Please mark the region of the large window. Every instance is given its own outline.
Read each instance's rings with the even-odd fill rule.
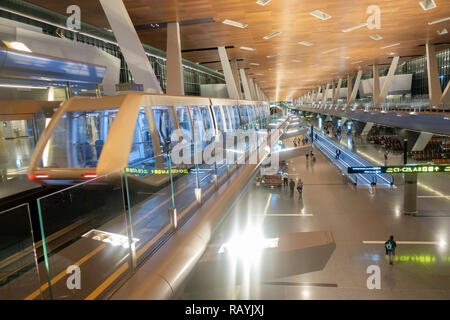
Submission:
[[[105,110],[97,111],[68,112],[64,114],[58,123],[53,133],[44,150],[40,166],[46,168],[89,168],[96,167],[105,141],[111,125],[117,113],[117,110]]]
[[[164,107],[152,107],[154,114],[155,122],[159,137],[161,145],[161,149],[163,153],[168,152],[172,145],[171,142],[171,136],[172,132],[176,129],[172,114],[170,107],[162,106]]]
[[[222,114],[219,106],[213,106],[214,114],[215,114],[216,124],[219,131],[224,132],[225,130],[224,126],[224,122],[222,118]]]

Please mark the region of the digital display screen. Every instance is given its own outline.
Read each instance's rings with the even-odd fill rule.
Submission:
[[[348,173],[357,174],[369,174],[392,173],[431,173],[450,172],[450,165],[405,165],[403,166],[379,166],[357,167],[348,167]]]

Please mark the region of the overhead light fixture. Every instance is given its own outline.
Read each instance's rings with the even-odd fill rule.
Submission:
[[[242,46],[239,48],[242,50],[251,51],[255,51],[255,49],[253,48]]]
[[[299,63],[301,62],[301,60],[293,59],[292,62]]]
[[[320,65],[318,64],[315,64],[311,65],[311,67],[315,67]]]
[[[436,4],[435,4],[434,0],[425,0],[420,2],[419,1],[420,6],[424,9],[422,10],[427,10],[431,9],[436,8]]]
[[[327,14],[319,10],[316,10],[310,13],[310,14],[315,17],[322,20],[326,20],[332,17]]]
[[[263,76],[265,74],[257,73],[259,74],[254,74],[257,76]]]
[[[443,35],[448,33],[448,32],[446,28],[439,30],[437,30],[438,35]]]
[[[347,60],[351,58],[348,56],[344,56],[340,57]]]
[[[390,53],[387,54],[389,55],[395,55],[395,53],[394,52],[390,52]]]
[[[277,32],[279,31],[275,32],[264,37],[263,38],[263,39],[267,40],[272,38],[280,34],[281,34],[281,32]]]
[[[297,43],[305,46],[312,46],[313,44],[309,42],[303,41]]]
[[[395,43],[397,44],[393,44],[382,47],[380,48],[383,49],[389,48],[400,45],[400,43]]]
[[[256,63],[248,63],[251,65],[256,66],[260,66],[260,64]]]
[[[450,20],[450,17],[445,17],[447,18],[438,19],[440,20],[435,20],[431,22],[428,22],[428,25],[431,25],[443,22]]]
[[[379,40],[383,39],[383,37],[379,35],[371,35],[370,38],[374,40]]]
[[[245,28],[249,25],[245,24],[244,24],[237,22],[227,19],[223,21],[223,24],[225,24],[236,27],[243,28]]]
[[[259,0],[257,1],[256,2],[256,3],[262,6],[264,6],[270,3],[272,0]]]
[[[22,51],[28,52],[32,52],[24,43],[20,42],[10,42],[9,44],[11,48]]]
[[[274,54],[272,54],[265,57],[270,58],[278,56],[278,54],[276,53]]]
[[[358,64],[364,62],[362,61],[357,61],[355,62],[350,63],[352,64]]]
[[[322,52],[322,54],[325,54],[337,51],[338,49],[339,48],[336,48],[332,49]]]
[[[362,24],[349,28],[342,30],[343,33],[344,31],[344,33],[353,31],[363,27],[365,27],[369,24],[367,23],[362,23]]]

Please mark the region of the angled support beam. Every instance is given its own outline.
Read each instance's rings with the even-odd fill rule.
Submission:
[[[237,61],[236,59],[232,59],[230,63],[233,76],[237,90],[239,98],[240,99],[242,99],[241,84],[241,80],[240,80],[238,68]]]
[[[251,78],[249,78],[249,83],[251,95],[252,99],[250,100],[257,100],[255,87],[254,80]]]
[[[375,108],[379,108],[380,104],[379,102],[380,100],[380,91],[379,72],[378,65],[374,64],[373,67],[373,107]]]
[[[440,104],[447,106],[446,110],[450,105],[450,81],[449,81],[442,95],[440,100]]]
[[[180,30],[178,21],[173,23],[168,23],[167,28],[167,64],[166,62],[167,70],[167,78],[166,93],[169,95],[184,95],[184,81],[182,61],[181,53],[180,34]]]
[[[352,92],[352,83],[353,77],[350,75],[348,75],[347,78],[347,106],[350,102],[349,103]]]
[[[390,89],[392,82],[394,78],[394,75],[398,65],[399,60],[399,56],[395,56],[392,61],[387,75],[384,80],[383,85],[380,92],[379,101],[379,105],[382,106],[386,101],[386,97]]]
[[[225,79],[228,93],[230,99],[239,99],[239,96],[237,88],[229,60],[227,54],[225,47],[218,47],[218,50]]]
[[[321,92],[322,88],[322,87],[321,85],[318,89],[317,94],[316,94],[314,103],[317,104],[318,102],[319,96]]]
[[[359,88],[363,71],[361,70],[359,70],[357,76],[352,92],[350,97],[348,101],[349,106],[350,105],[355,101]]]
[[[330,84],[328,83],[327,82],[326,87],[322,94],[322,98],[321,105],[324,106],[326,105],[326,98],[329,90]]]
[[[244,69],[240,69],[240,78],[241,78],[244,90],[244,98],[247,100],[252,100],[251,94],[250,92],[250,88],[248,82],[247,75],[246,77],[245,71]]]
[[[124,57],[136,83],[143,85],[146,92],[157,93],[163,93],[159,82],[153,70],[132,22],[122,0],[100,0],[103,9]]]
[[[341,77],[338,81],[337,87],[333,96],[332,101],[332,105],[336,105],[337,103],[337,102],[339,95],[342,83],[342,79]]]
[[[436,56],[435,48],[433,44],[428,44],[427,42],[426,47],[427,68],[428,78],[428,84],[429,100],[430,106],[438,106],[440,102],[442,97],[442,93],[440,84],[438,68]]]

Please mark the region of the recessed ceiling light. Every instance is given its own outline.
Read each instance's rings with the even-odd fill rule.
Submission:
[[[400,45],[400,43],[395,43],[397,44],[386,45],[388,46],[381,47],[381,49],[384,49],[396,46]]]
[[[278,54],[276,53],[274,54],[272,54],[265,57],[270,58],[278,56]]]
[[[439,30],[437,30],[438,35],[443,35],[448,33],[448,32],[446,28]]]
[[[309,42],[303,41],[297,43],[305,46],[312,46],[313,44]]]
[[[245,28],[249,25],[245,24],[244,24],[237,22],[227,19],[223,21],[223,24],[231,25],[232,26],[241,28]]]
[[[383,39],[383,37],[379,35],[371,35],[370,38],[374,40],[379,40]]]
[[[241,46],[240,49],[243,50],[251,51],[255,51],[255,49],[253,48]]]
[[[369,24],[367,23],[362,23],[362,24],[349,28],[342,30],[342,32],[349,32],[360,28],[365,27]]]
[[[426,0],[419,2],[419,3],[423,9],[423,10],[427,10],[431,9],[436,8],[436,4],[435,4],[434,0]]]
[[[360,60],[360,61],[353,62],[350,64],[358,64],[364,62]]]
[[[389,55],[395,55],[395,53],[394,52],[390,52],[390,53],[387,54]]]
[[[346,59],[350,59],[350,57],[348,56],[343,56],[340,58]]]
[[[255,63],[250,63],[250,65],[259,66],[261,64]]]
[[[254,74],[257,76],[263,76],[265,74],[257,73],[259,74]]]
[[[327,14],[319,10],[316,10],[310,13],[310,14],[315,17],[322,20],[326,20],[332,17]]]
[[[332,49],[322,52],[324,54],[325,54],[337,51],[338,49],[339,48],[336,48]]]
[[[281,34],[281,32],[277,32],[279,31],[275,32],[264,37],[263,38],[263,39],[267,40],[272,38],[280,34]]]
[[[445,17],[447,18],[438,19],[440,20],[435,20],[431,22],[428,22],[428,25],[431,25],[443,22],[450,20],[450,17]]]
[[[264,6],[270,3],[272,0],[259,0],[255,2],[258,4]]]
[[[292,62],[300,63],[301,61],[302,60],[293,59]]]

